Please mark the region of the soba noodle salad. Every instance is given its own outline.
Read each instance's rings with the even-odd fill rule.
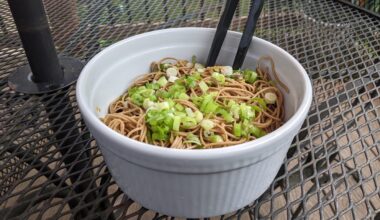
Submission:
[[[284,120],[284,102],[283,95],[277,85],[288,91],[287,87],[278,79],[273,60],[269,57],[260,58],[256,69],[233,70],[231,66],[219,66],[205,67],[197,62],[194,56],[191,61],[166,58],[151,64],[151,72],[140,77],[129,87],[127,91],[109,106],[109,113],[101,120],[108,126],[119,133],[133,139],[154,145],[171,148],[188,149],[201,149],[225,147],[239,144],[262,137],[280,127]],[[276,78],[272,80],[269,74],[270,70]]]

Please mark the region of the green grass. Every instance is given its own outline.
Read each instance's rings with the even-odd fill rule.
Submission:
[[[380,0],[365,0],[364,2],[364,6],[365,8],[370,10],[376,13],[380,13]],[[351,2],[357,5],[360,5],[360,1],[358,0],[351,0]]]
[[[219,19],[222,8],[220,7],[225,5],[225,1],[215,0],[205,0],[202,8],[201,0],[195,1],[191,1],[187,0],[185,5],[182,4],[182,0],[148,0],[149,4],[147,5],[144,0],[135,1],[129,0],[127,5],[126,0],[114,0],[110,1],[98,0],[94,2],[86,0],[86,1],[78,1],[78,13],[82,21],[86,21],[86,23],[100,25],[140,23],[152,23],[169,21],[183,21],[185,13],[187,20],[200,20],[202,15],[205,19]],[[248,15],[250,0],[241,0],[239,6],[240,16]],[[100,48],[105,48],[118,39],[99,39],[98,42]]]
[[[79,16],[83,19],[87,19],[92,18],[96,24],[108,24],[112,21],[117,24],[127,23],[152,22],[164,22],[165,19],[169,20],[183,19],[183,12],[187,15],[189,19],[199,18],[203,13],[205,18],[219,18],[218,7],[224,5],[224,1],[216,0],[204,0],[203,10],[200,1],[184,1],[188,4],[183,5],[181,0],[148,0],[149,4],[145,4],[145,0],[131,1],[127,4],[125,0],[113,0],[108,2],[101,7],[97,7],[93,2],[86,4],[89,2],[79,2],[78,10]],[[242,0],[240,3],[240,15],[245,15],[248,13],[250,0]]]

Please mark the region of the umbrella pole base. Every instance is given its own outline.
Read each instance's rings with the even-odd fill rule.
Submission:
[[[27,94],[41,94],[55,91],[66,87],[74,83],[77,79],[84,65],[80,60],[71,57],[63,56],[58,57],[62,70],[63,68],[64,76],[62,82],[35,82],[32,80],[33,74],[29,65],[22,66],[9,75],[8,82],[9,87],[13,90],[19,92]],[[54,72],[50,74],[55,74]]]

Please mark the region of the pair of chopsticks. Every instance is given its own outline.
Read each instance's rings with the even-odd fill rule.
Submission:
[[[252,0],[251,6],[244,31],[241,39],[239,45],[234,61],[233,65],[233,69],[240,69],[243,63],[249,47],[251,43],[254,31],[255,31],[257,21],[263,8],[264,0]],[[206,65],[209,66],[214,66],[220,51],[226,35],[237,7],[239,0],[227,0],[223,13],[218,24],[212,44],[210,49],[209,54]]]

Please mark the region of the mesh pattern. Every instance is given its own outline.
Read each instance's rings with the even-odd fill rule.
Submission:
[[[270,218],[287,219],[297,218],[324,219],[344,218],[349,219],[370,219],[380,212],[380,76],[380,20],[331,0],[312,1],[308,0],[267,0],[258,24],[256,35],[280,46],[297,58],[308,72],[313,84],[314,99],[308,116],[301,130],[294,140],[282,167],[270,188],[254,203],[236,212],[214,219],[266,219]],[[0,215],[6,219],[71,219],[173,219],[146,209],[135,203],[120,191],[110,175],[95,142],[83,123],[76,104],[74,87],[43,95],[26,95],[13,92],[7,87],[7,75],[27,62],[6,1],[0,0],[0,188]],[[143,0],[139,1],[117,0],[44,0],[55,43],[59,51],[86,61],[108,45],[132,35],[162,28],[190,26],[215,27],[225,1],[215,0]],[[241,31],[244,27],[250,1],[242,0],[230,29]]]

